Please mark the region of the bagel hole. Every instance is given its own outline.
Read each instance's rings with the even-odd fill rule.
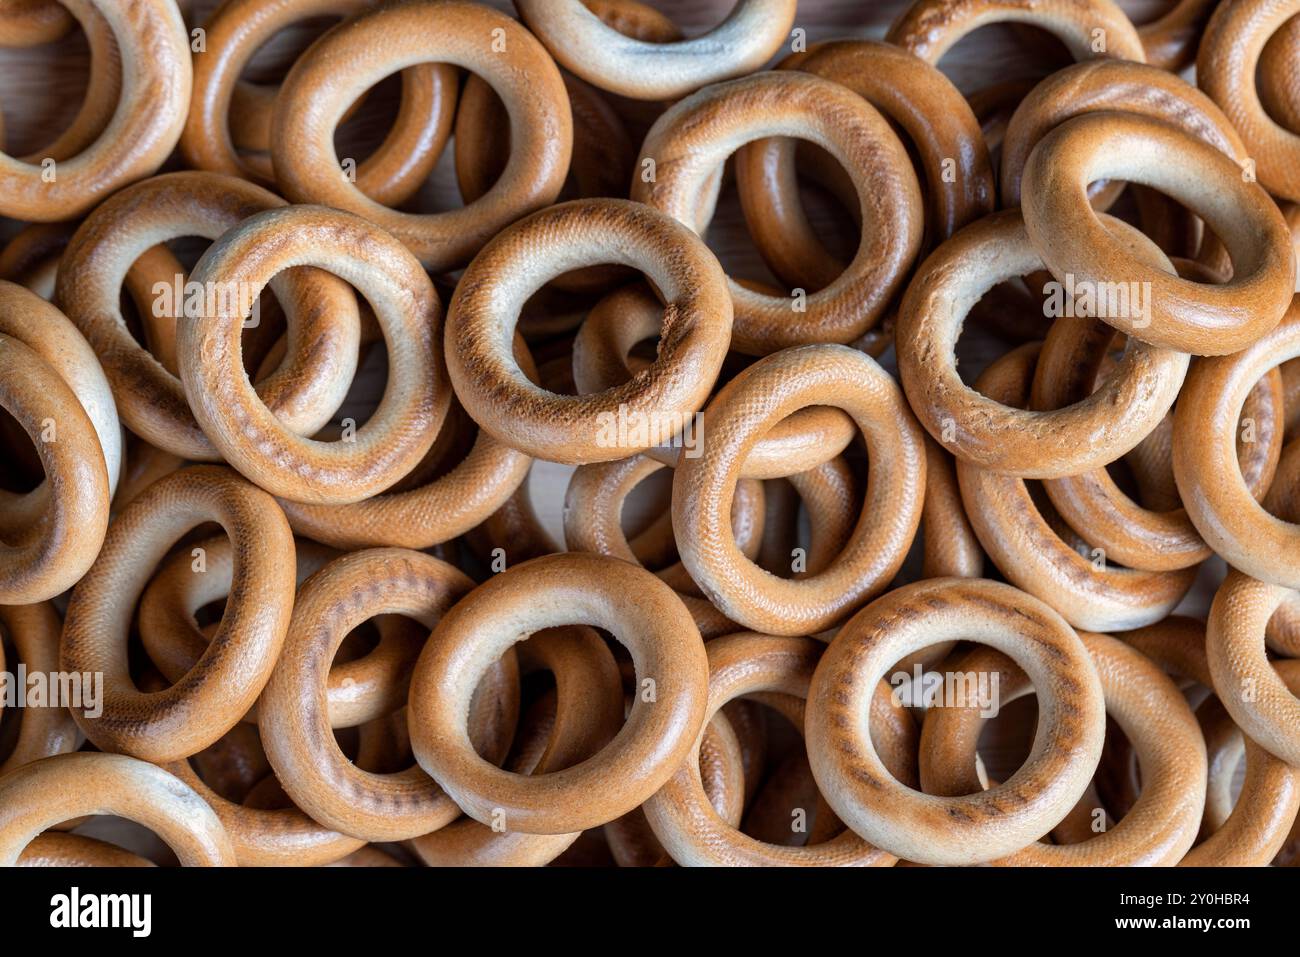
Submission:
[[[0,490],[18,494],[25,494],[33,490],[45,480],[45,473],[34,440],[8,411],[0,407],[0,447],[4,447],[6,454],[0,462]]]
[[[549,285],[529,300],[518,327],[521,333],[531,340],[548,335],[556,336],[540,347],[532,346],[533,354],[539,361],[547,348],[564,355],[569,361],[569,373],[571,385],[573,340],[559,333],[568,333],[571,323],[575,338],[586,320],[599,311],[609,310],[616,314],[624,296],[634,295],[636,315],[627,321],[649,330],[648,334],[632,343],[623,354],[624,365],[633,374],[657,361],[666,313],[663,296],[654,282],[644,275],[637,273],[635,282],[621,284],[609,293],[583,296],[564,292]],[[542,292],[552,292],[547,301],[542,301]],[[569,310],[567,314],[557,314],[557,308]],[[623,381],[630,379],[632,375],[624,375]],[[579,392],[574,384],[573,395]],[[538,311],[533,315],[534,303]]]
[[[405,616],[386,614],[364,620],[351,629],[340,642],[330,663],[330,685],[345,690],[354,681],[369,685],[387,701],[392,694],[400,703],[397,710],[358,724],[333,729],[336,742],[341,752],[362,770],[377,774],[396,773],[410,766],[413,760],[405,734],[404,704],[406,696],[406,685],[430,630],[426,626]],[[338,669],[357,664],[379,650],[382,642],[387,663],[372,660],[371,665],[380,664],[385,675],[395,671],[401,687],[381,686],[375,683],[375,672],[361,664],[359,673],[348,674]]]
[[[247,61],[238,79],[242,82],[266,86],[279,86],[293,65],[319,37],[342,21],[344,17],[323,15],[303,19],[287,25],[257,47]],[[199,19],[198,14],[201,4],[196,4],[191,18],[197,22],[207,22],[207,18]],[[212,3],[206,5],[212,7],[214,13],[218,4]]]
[[[683,38],[688,40],[707,33],[717,28],[731,16],[741,0],[706,0],[702,2],[669,4],[653,0],[645,4],[668,16],[680,32]]]
[[[754,284],[767,293],[784,295],[784,285],[770,270],[749,234],[735,181],[733,158],[729,158],[726,163],[714,213],[701,237],[713,253],[728,276],[737,282]]]
[[[224,614],[227,599],[223,598],[203,605],[195,611],[194,618],[196,623],[201,630],[206,629],[219,624]]]
[[[977,742],[977,752],[987,775],[993,781],[1004,782],[1024,765],[1030,754],[1038,722],[1037,695],[1027,694],[1012,701],[1002,704],[997,714],[984,722]]]
[[[794,486],[785,478],[767,480],[763,481],[765,510],[762,542],[755,564],[770,574],[784,578],[792,575],[792,557],[796,548],[805,547],[809,536],[806,509]]]
[[[9,758],[16,743],[23,719],[24,709],[7,707],[0,710],[0,765]],[[0,649],[3,653],[0,668],[12,674],[16,673],[16,669],[21,660],[8,629],[0,623]]]
[[[1111,479],[1122,493],[1133,501],[1140,501],[1142,497],[1140,488],[1137,482],[1132,465],[1125,459],[1121,458],[1110,463],[1105,467]]]
[[[962,382],[970,389],[989,365],[1007,351],[1007,346],[1040,339],[1046,335],[1052,321],[1044,315],[1043,299],[1024,278],[1016,277],[995,285],[986,291],[970,310],[957,333],[954,348],[956,370]]]
[[[1224,284],[1232,281],[1236,268],[1227,254],[1221,238],[1205,220],[1199,220],[1199,247],[1195,259],[1202,264],[1201,274],[1193,276],[1195,281],[1217,284]],[[1214,254],[1216,247],[1225,251],[1218,255]],[[1300,280],[1297,281],[1297,291],[1300,291]]]
[[[1269,37],[1256,63],[1254,79],[1254,88],[1259,94],[1260,105],[1266,116],[1281,128],[1293,134],[1300,135],[1300,123],[1296,120],[1300,111],[1300,104],[1289,104],[1289,115],[1278,108],[1282,105],[1274,102],[1272,97],[1266,93],[1269,89],[1264,73],[1264,64],[1280,61],[1293,68],[1297,61],[1295,51],[1286,51],[1286,46],[1295,35],[1292,31],[1300,22],[1296,17],[1292,18]]]
[[[402,96],[402,80],[400,71],[385,75],[364,92],[357,103],[351,104],[333,133],[333,144],[336,156],[350,177],[375,154],[394,128],[400,112]],[[390,204],[394,209],[413,214],[444,212],[462,208],[466,205],[461,196],[455,173],[454,149],[444,147],[429,174],[402,203]],[[448,140],[449,147],[454,140],[454,133]]]
[[[762,728],[762,771],[757,785],[745,784],[746,799],[740,829],[746,835],[769,844],[793,847],[808,846],[818,826],[818,813],[831,813],[822,800],[808,762],[806,747],[801,733],[784,713],[760,698],[746,697],[730,703],[727,709],[740,705],[755,709]],[[737,722],[732,721],[733,729],[740,733]],[[842,824],[832,828],[837,833],[842,830]],[[833,835],[821,835],[827,840]]]
[[[658,301],[653,307],[637,305],[638,310],[645,308],[654,318],[652,334],[632,345],[626,355],[629,368],[635,371],[655,361],[665,314],[662,295],[649,277],[630,268],[597,261],[586,266],[556,274],[529,295],[520,310],[515,331],[526,341],[538,370],[537,383],[556,394],[577,395],[578,391],[573,379],[572,350],[574,339],[587,318],[610,298],[635,285]]]
[[[573,379],[572,363],[570,358],[557,350],[548,350],[543,358],[535,353],[534,358],[537,364],[539,382],[545,389],[558,395],[577,395],[578,391]],[[571,340],[565,343],[571,347]]]
[[[1118,723],[1108,713],[1102,755],[1092,781],[1096,796],[1112,822],[1120,822],[1141,793],[1142,781],[1140,764],[1130,741]]]
[[[275,810],[286,809],[294,806],[292,800],[284,790],[273,773],[265,776],[249,789],[242,803],[247,807],[262,810]],[[348,732],[344,737],[351,747],[355,748],[355,729],[343,729]]]
[[[763,540],[756,564],[777,577],[788,580],[810,577],[831,565],[842,549],[843,541],[819,541],[814,548],[813,533],[813,518],[807,502],[787,479],[764,481],[765,501],[769,494],[792,500],[784,509],[768,508],[764,517]],[[865,493],[865,464],[859,461],[857,470],[849,463],[853,476],[855,502],[851,509],[853,520],[847,524],[849,534],[856,525],[857,517],[861,512],[861,502],[857,495]],[[790,488],[773,487],[781,483]]]
[[[258,726],[251,722],[241,722],[218,741],[199,752],[185,759],[192,771],[215,793],[225,800],[241,805],[253,789],[262,783],[264,778],[272,775],[270,764],[263,751]],[[221,767],[225,768],[224,772],[211,773]],[[205,777],[205,767],[210,771]]]
[[[411,767],[415,762],[406,733],[405,708],[353,727],[334,729],[335,742],[341,753],[361,770],[373,774],[387,775],[399,773]],[[273,785],[264,781],[261,785],[268,799],[275,800],[272,796],[276,790],[283,793],[278,781]],[[260,798],[256,792],[250,792],[250,800]],[[287,794],[281,806],[289,806]]]
[[[1155,21],[1170,12],[1177,4],[1177,0],[1118,0],[1118,5],[1129,17],[1134,26],[1145,26]]]
[[[1055,509],[1041,481],[1028,480],[1025,484],[1031,498],[1041,517],[1061,541],[1086,560],[1093,563],[1095,569],[1100,572],[1122,570],[1127,567],[1114,560],[1105,550],[1076,529]],[[1136,490],[1125,492],[1135,498]]]
[[[839,261],[846,264],[852,259],[862,240],[862,226],[858,220],[858,200],[849,173],[843,165],[828,152],[812,142],[800,142],[796,154],[802,160],[799,173],[800,199],[810,220],[828,251]],[[895,123],[887,120],[914,159],[914,148],[910,140]]]
[[[642,340],[634,345],[629,351],[628,355],[630,359],[648,364],[653,362],[657,358],[659,338],[655,337]]]
[[[594,755],[608,740],[601,742],[598,747],[567,762],[557,762],[553,754],[545,770],[540,772],[538,766],[551,742],[560,702],[555,674],[545,664],[532,670],[521,670],[519,688],[519,707],[517,723],[504,758],[497,760],[489,753],[491,740],[474,740],[477,735],[470,735],[475,752],[482,758],[514,773],[526,775],[555,772],[579,765]],[[620,641],[604,629],[589,627],[598,639],[604,643],[618,666],[625,696],[634,694],[635,686],[630,655]],[[574,626],[556,626],[542,629],[529,635],[515,646],[517,650],[542,636],[550,640],[563,640],[565,631],[573,634]],[[485,689],[481,682],[475,692],[475,702]],[[619,729],[615,729],[610,736],[611,741]]]
[[[620,518],[620,522],[624,535],[641,562],[652,571],[659,571],[679,561],[671,527],[671,495],[673,472],[672,468],[662,468],[652,473],[634,487],[625,499]],[[635,541],[642,533],[647,533],[643,542]]]
[[[754,239],[747,225],[736,180],[734,156],[727,161],[715,209],[702,237],[729,277],[739,283],[771,296],[790,297],[797,288],[810,295],[830,284],[853,258],[861,242],[861,233],[852,210],[841,202],[832,184],[848,175],[839,161],[810,142],[799,141],[797,146],[799,199],[808,222],[826,250],[839,264],[834,277],[799,275],[778,276],[769,257]],[[858,203],[851,184],[838,190]]]
[[[339,750],[351,761],[355,763],[360,746],[360,738],[361,734],[359,725],[339,728],[333,728],[332,732]],[[263,790],[263,798],[269,798],[278,789],[265,782],[260,785]],[[279,793],[284,794],[283,789],[279,788]]]
[[[397,711],[354,726],[333,729],[335,742],[341,753],[360,770],[373,774],[385,775],[399,773],[411,767],[415,762],[406,733],[406,716],[404,707]],[[291,801],[272,775],[271,782],[264,781],[249,795],[249,801],[276,801],[278,806],[291,806]]]
[[[350,158],[359,166],[378,149],[396,122],[400,108],[402,80],[399,73],[393,73],[383,78],[366,90],[358,102],[348,106],[354,112],[342,120],[334,131],[334,143],[336,154],[342,163]]]
[[[1178,260],[1195,260],[1204,251],[1207,255],[1212,249],[1217,235],[1191,208],[1158,188],[1140,183],[1128,183],[1106,212],[1136,228],[1150,239],[1168,256],[1175,259],[1180,272],[1191,281],[1208,282],[1214,274],[1208,269],[1197,270],[1196,263],[1182,264]],[[1104,181],[1094,181],[1088,186],[1090,194],[1096,194],[1108,184]],[[1230,278],[1230,272],[1221,278],[1223,282]]]
[[[321,441],[339,441],[346,431],[363,429],[379,406],[385,391],[388,373],[388,357],[385,339],[381,339],[362,346],[356,373],[339,408],[335,412],[328,423],[314,437]]]
[[[854,257],[863,240],[863,225],[860,221],[860,204],[850,173],[834,156],[816,143],[799,139],[796,143],[796,173],[799,203],[819,242],[830,259],[838,267],[833,277],[787,275],[787,284],[804,287],[809,294],[817,292],[834,282]],[[886,118],[892,128],[915,162],[914,147],[909,137],[893,121]],[[751,243],[754,250],[762,256],[757,244]],[[775,275],[775,270],[769,264],[768,269]]]
[[[535,768],[556,721],[557,691],[554,675],[548,670],[538,670],[521,676],[519,722],[506,757],[500,766],[522,773],[535,773]],[[475,748],[480,757],[486,758],[484,741]],[[563,770],[558,765],[550,771]]]
[[[188,285],[194,267],[212,243],[204,237],[183,236],[166,241],[161,247],[175,258],[171,263],[152,258],[151,251],[136,259],[119,294],[119,310],[128,331],[137,345],[154,355],[172,374],[176,374],[175,361],[167,352],[174,351],[175,327],[188,303],[196,298],[196,289]],[[241,337],[241,352],[245,370],[251,381],[259,382],[277,369],[284,352],[287,327],[283,310],[269,285],[260,292],[249,316],[245,317]]]
[[[567,291],[556,283],[573,276],[579,271],[573,270],[556,276],[528,297],[521,308],[516,330],[527,342],[540,371],[546,354],[563,354],[564,346],[571,345],[572,339],[590,311],[599,303],[601,296]],[[572,382],[571,361],[569,370],[552,370],[552,376],[540,379],[544,388],[564,394],[577,394]],[[554,374],[559,371],[558,382]]]
[[[870,471],[870,461],[864,438],[860,432],[856,432],[849,444],[840,455],[822,468],[834,469],[843,476],[849,497],[848,517],[837,534],[827,538],[824,531],[820,540],[814,541],[814,526],[815,516],[808,500],[802,494],[798,494],[798,511],[796,519],[796,540],[804,555],[804,568],[796,570],[791,562],[789,578],[813,577],[834,564],[851,539],[864,512]],[[840,523],[832,517],[832,526]],[[843,466],[843,471],[835,467],[837,463]],[[832,484],[838,483],[840,479],[834,478]],[[828,512],[837,506],[830,504]]]
[[[1028,23],[1012,22],[996,22],[973,29],[950,47],[935,65],[950,78],[957,87],[967,94],[992,82],[1012,82],[1023,79],[1040,79],[1076,61],[1065,44],[1052,32]],[[996,74],[990,68],[990,64],[996,64]]]
[[[360,624],[349,632],[336,651],[332,665],[343,664],[361,659],[375,650],[382,638],[376,620],[370,619]]]
[[[0,146],[9,157],[21,157],[38,166],[51,157],[58,162],[72,158],[66,153],[47,158],[45,151],[71,129],[90,92],[91,62],[88,38],[80,23],[76,20],[68,35],[50,43],[27,48],[0,48],[0,69],[5,77],[8,100],[23,107],[3,109],[3,137]],[[114,113],[111,105],[103,116],[98,132],[108,125]],[[117,69],[117,84],[121,83],[121,65]],[[86,146],[97,137],[89,136]]]
[[[126,328],[136,344],[157,357],[155,344],[150,341],[150,335],[146,330],[145,318],[147,314],[145,308],[139,305],[128,291],[124,288],[120,293],[119,300],[119,310],[124,320]]]
[[[96,815],[87,818],[72,829],[71,833],[100,841],[144,858],[162,867],[179,867],[179,861],[174,851],[152,830],[134,821],[113,815]]]
[[[1228,795],[1230,803],[1230,808],[1235,808],[1242,795],[1245,783],[1246,767],[1246,758],[1244,744],[1244,738],[1236,743],[1230,777],[1228,783]]]
[[[590,314],[610,296],[633,284],[641,284],[662,304],[663,296],[649,277],[631,268],[606,262],[595,261],[588,265],[556,274],[528,296],[520,310],[516,331],[526,340],[539,370],[541,385],[549,391],[561,394],[579,394],[574,384],[571,358],[573,338]],[[656,360],[664,312],[661,304],[656,311],[655,333],[633,345],[627,357],[647,364]],[[564,365],[556,363],[545,369],[548,359],[565,359]]]

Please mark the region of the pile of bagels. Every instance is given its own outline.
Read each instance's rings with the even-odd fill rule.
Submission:
[[[739,0],[721,25],[691,38],[661,9],[629,0],[222,0],[8,0],[0,5],[0,71],[15,51],[80,43],[90,62],[87,95],[68,128],[40,151],[0,162],[0,865],[152,866],[1286,865],[1300,860],[1300,0],[1176,0],[1139,26],[1113,0],[915,0],[878,40],[813,36],[799,23],[814,0]],[[1051,63],[1048,73],[960,89],[939,66],[954,45],[987,26]],[[248,78],[257,52],[320,18],[276,84]],[[714,219],[744,219],[754,267],[743,276],[709,230]],[[537,514],[537,462],[562,477],[562,537]],[[113,841],[104,816],[143,824],[158,847]],[[453,177],[461,203],[430,204],[429,182]]]

